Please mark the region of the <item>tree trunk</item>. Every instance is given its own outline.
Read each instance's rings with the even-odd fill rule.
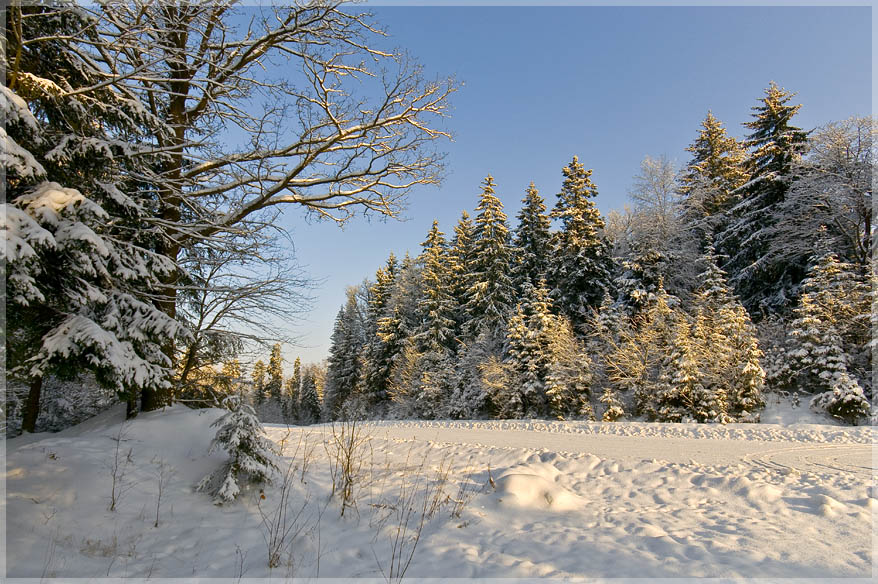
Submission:
[[[137,394],[136,390],[130,390],[126,402],[126,419],[130,419],[135,417],[138,413],[137,404]]]
[[[22,432],[34,433],[38,416],[40,409],[40,402],[43,377],[39,376],[32,379],[30,384],[28,396],[26,400],[22,417]]]

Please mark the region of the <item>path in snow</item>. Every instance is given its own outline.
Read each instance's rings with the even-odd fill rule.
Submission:
[[[417,424],[373,424],[373,437],[399,441],[412,441],[538,450],[579,454],[587,454],[623,461],[659,460],[677,463],[695,462],[706,465],[726,465],[743,464],[764,467],[773,470],[790,470],[819,473],[842,471],[868,477],[872,475],[876,467],[871,444],[832,443],[795,443],[780,433],[775,440],[692,437],[688,438],[655,436],[608,435],[504,428],[503,430],[459,424]],[[761,438],[771,435],[758,431],[752,432]],[[870,434],[869,429],[863,428],[864,435]]]

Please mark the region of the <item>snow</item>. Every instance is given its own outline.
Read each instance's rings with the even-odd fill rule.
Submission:
[[[406,577],[412,580],[428,577],[595,577],[850,578],[872,581],[872,521],[878,490],[872,485],[874,429],[814,423],[826,419],[770,400],[764,417],[790,424],[722,425],[524,421],[363,422],[361,429],[369,439],[362,453],[353,509],[340,518],[338,499],[328,500],[331,484],[328,457],[331,426],[267,426],[269,437],[282,446],[281,467],[296,464],[288,517],[298,516],[290,561],[270,571],[260,511],[270,512],[280,500],[280,481],[264,488],[244,487],[236,502],[215,507],[210,496],[193,491],[195,483],[227,461],[223,452],[207,453],[221,409],[192,410],[179,406],[138,416],[122,429],[122,450],[133,452],[124,482],[127,488],[115,512],[107,511],[111,486],[109,469],[124,413],[120,407],[57,434],[38,434],[7,440],[5,515],[9,534],[6,560],[9,579],[50,577],[209,578],[363,577],[382,581],[391,561],[391,535],[397,530],[401,495],[429,487],[440,488],[436,512],[426,521]],[[158,528],[154,526],[159,464],[170,465],[175,472],[164,491]],[[301,461],[307,450],[313,458],[299,481]]]

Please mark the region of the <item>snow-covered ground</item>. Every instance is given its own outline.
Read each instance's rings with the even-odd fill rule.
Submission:
[[[124,427],[120,451],[123,460],[131,452],[117,509],[110,513],[111,473],[122,414],[116,410],[57,434],[41,434],[8,440],[6,470],[7,572],[10,577],[246,578],[333,577],[390,578],[390,566],[405,564],[425,508],[427,515],[405,577],[628,577],[859,578],[872,581],[873,515],[878,509],[878,490],[873,485],[873,428],[827,425],[778,403],[764,413],[789,424],[725,425],[492,421],[468,422],[386,422],[363,424],[353,506],[341,518],[338,496],[330,500],[330,427],[268,427],[269,436],[284,446],[283,465],[292,465],[288,511],[290,529],[277,568],[270,570],[261,510],[270,520],[281,498],[281,484],[247,490],[235,503],[219,507],[191,487],[225,459],[222,453],[206,455],[219,411],[178,408],[142,415]],[[158,527],[154,527],[159,479],[162,467],[174,470],[163,491]]]

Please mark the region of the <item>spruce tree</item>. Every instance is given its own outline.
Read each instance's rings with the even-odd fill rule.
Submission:
[[[517,217],[519,222],[515,231],[514,242],[515,259],[514,264],[514,283],[519,297],[523,297],[527,285],[534,287],[538,286],[541,280],[545,280],[552,257],[550,226],[550,219],[546,213],[545,202],[532,182],[526,191],[522,208]]]
[[[597,195],[597,188],[591,180],[592,170],[587,171],[575,155],[571,163],[562,170],[564,179],[558,200],[550,216],[560,221],[562,227],[552,238],[553,260],[549,267],[548,280],[554,304],[559,313],[568,317],[577,332],[586,321],[590,309],[599,305],[605,293],[611,289],[612,262],[607,244],[601,236],[605,224],[592,199]]]
[[[660,388],[660,378],[665,385],[673,377],[667,370],[667,358],[673,353],[678,321],[686,317],[680,310],[669,306],[669,296],[660,284],[654,302],[640,315],[633,320],[633,324],[622,328],[614,348],[605,355],[607,375],[612,386],[618,393],[632,395],[636,413],[652,420],[660,420],[658,399]]]
[[[553,316],[555,323],[549,332],[550,341],[549,346],[551,361],[546,382],[546,390],[551,415],[558,419],[578,418],[593,421],[595,417],[590,401],[593,378],[592,363],[581,341],[575,334],[569,321],[564,316]]]
[[[318,394],[317,382],[314,367],[310,366],[303,369],[302,376],[302,381],[298,404],[299,418],[303,424],[311,424],[319,422],[321,417],[321,406]]]
[[[281,347],[279,343],[272,345],[269,362],[266,372],[268,378],[265,385],[265,391],[268,398],[279,404],[280,403],[283,384],[283,360],[281,354]]]
[[[782,384],[791,389],[803,388],[810,393],[823,393],[828,394],[814,404],[818,407],[824,407],[840,399],[832,396],[838,393],[842,396],[857,395],[854,385],[863,390],[854,373],[862,370],[853,366],[856,360],[868,362],[868,346],[870,336],[865,333],[866,320],[871,292],[863,279],[856,274],[850,265],[839,261],[833,252],[825,251],[815,262],[803,284],[799,304],[794,311],[795,317],[790,326],[791,343],[786,356],[786,368],[779,377]],[[863,384],[868,384],[868,372],[862,372]]]
[[[717,246],[729,259],[725,267],[738,294],[751,315],[789,310],[796,288],[804,276],[806,257],[797,263],[764,261],[771,242],[773,226],[782,219],[777,212],[788,188],[791,169],[794,162],[800,159],[807,146],[807,133],[792,125],[791,121],[801,106],[787,103],[795,96],[772,82],[758,106],[753,107],[753,120],[744,124],[752,131],[744,144],[751,150],[746,166],[751,179],[736,192],[735,204],[725,215],[717,235]]]
[[[630,317],[636,316],[655,302],[660,287],[664,287],[664,279],[668,271],[668,257],[659,251],[634,243],[627,257],[620,261],[620,274],[613,279],[617,290],[617,303],[626,313]],[[675,297],[672,302],[676,301]]]
[[[220,469],[204,477],[195,488],[199,491],[205,491],[214,496],[214,503],[219,504],[235,500],[241,491],[241,482],[260,483],[270,482],[271,476],[277,469],[276,457],[279,453],[275,444],[265,436],[265,430],[251,407],[241,402],[240,396],[227,396],[224,401],[224,406],[230,410],[211,425],[219,428],[210,447],[210,453],[221,448],[229,454],[229,459]]]
[[[219,378],[219,390],[223,397],[231,394],[239,393],[241,387],[242,377],[242,371],[238,357],[224,363]]]
[[[448,257],[448,270],[451,283],[451,292],[455,301],[455,335],[458,340],[455,350],[459,350],[461,343],[468,342],[465,338],[465,330],[468,319],[466,308],[468,288],[468,276],[474,255],[473,245],[475,234],[475,228],[467,211],[463,211],[459,220],[454,229],[454,235],[451,241]]]
[[[509,320],[506,338],[507,356],[505,363],[509,364],[512,372],[513,386],[508,397],[513,402],[504,407],[518,417],[545,417],[549,411],[549,405],[547,393],[547,381],[552,360],[550,332],[556,323],[550,311],[551,303],[543,281],[541,286],[533,287],[528,286],[522,303],[517,306],[515,314]]]
[[[361,355],[364,342],[362,323],[356,288],[352,287],[347,290],[347,300],[338,313],[332,335],[327,368],[324,402],[327,418],[336,420],[342,413],[342,408],[346,400],[354,393],[361,372]]]
[[[287,379],[284,386],[283,405],[283,414],[284,418],[287,423],[298,420],[300,416],[298,409],[299,404],[302,379],[301,374],[301,362],[299,357],[296,357],[292,376]]]
[[[3,172],[5,180],[3,220],[6,243],[2,252],[6,274],[6,372],[30,385],[22,430],[34,431],[40,404],[41,384],[46,376],[70,378],[86,370],[94,374],[100,384],[127,398],[129,415],[135,415],[137,397],[147,392],[169,389],[172,362],[162,351],[163,344],[186,335],[185,327],[156,308],[158,282],[178,266],[154,253],[158,240],[153,191],[133,177],[149,176],[164,155],[151,154],[147,135],[166,130],[161,121],[148,115],[140,103],[105,83],[103,73],[68,44],[71,38],[93,35],[92,23],[84,12],[64,3],[27,5],[11,5],[3,12],[10,20],[4,40],[4,55],[11,55],[0,102],[4,124]]]
[[[680,179],[680,192],[686,197],[684,204],[686,218],[691,223],[696,223],[706,219],[710,220],[729,209],[732,198],[732,193],[745,184],[749,178],[745,167],[746,152],[743,146],[733,137],[728,135],[721,122],[708,111],[698,137],[686,150],[693,154]],[[712,229],[706,230],[712,234]]]
[[[490,337],[502,339],[507,321],[513,309],[515,294],[511,277],[512,262],[509,230],[501,201],[494,195],[494,179],[489,175],[484,181],[474,228],[473,255],[464,278],[467,284],[465,311],[468,320],[466,327],[470,338],[474,338],[485,331]]]
[[[503,407],[507,415],[514,414],[518,417],[542,417],[551,416],[560,419],[575,417],[594,418],[588,398],[591,376],[589,359],[566,318],[551,314],[551,302],[544,280],[540,280],[536,287],[527,286],[524,299],[509,322],[507,336],[507,356],[504,363],[509,367],[509,378],[512,386],[493,398],[496,404],[498,397],[509,400]]]
[[[677,318],[673,325],[673,334],[670,351],[664,359],[655,384],[654,394],[650,400],[650,413],[655,420],[663,422],[682,422],[691,420],[704,421],[716,416],[712,410],[704,411],[700,406],[711,401],[704,399],[706,390],[703,384],[703,375],[699,367],[689,325],[684,318]]]
[[[266,399],[265,390],[267,368],[263,360],[257,360],[253,367],[251,374],[252,384],[252,391],[253,401],[257,406],[262,404]]]
[[[702,381],[705,391],[698,404],[699,411],[695,417],[700,421],[727,421],[733,419],[755,422],[758,418],[756,412],[763,407],[762,391],[765,377],[760,361],[763,355],[755,336],[755,329],[746,311],[728,287],[726,273],[718,265],[718,257],[708,238],[707,248],[700,261],[705,268],[700,277],[701,283],[693,298],[692,310],[695,316],[695,324],[692,332],[699,354],[699,368],[703,375]]]
[[[374,407],[386,400],[387,383],[394,358],[398,352],[398,344],[393,334],[395,327],[390,325],[386,319],[392,318],[389,307],[398,266],[395,256],[391,253],[386,264],[376,272],[375,283],[371,286],[365,324],[365,343],[363,349],[361,376],[358,391],[365,401],[368,407]]]
[[[448,265],[448,250],[444,235],[439,229],[438,221],[434,221],[426,240],[422,243],[423,251],[419,259],[422,266],[421,278],[422,294],[418,307],[422,318],[420,326],[414,331],[413,339],[421,352],[434,354],[437,359],[441,359],[453,351],[455,343],[455,316],[456,308],[451,285],[451,276]]]
[[[625,414],[623,405],[619,399],[617,392],[611,386],[607,386],[598,400],[604,405],[604,411],[601,418],[602,422],[613,422],[624,418]]]

